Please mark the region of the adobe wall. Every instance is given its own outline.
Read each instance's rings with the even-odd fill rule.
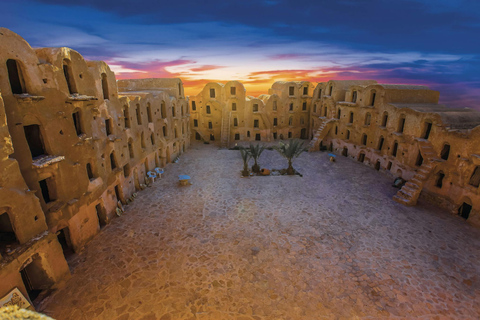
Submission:
[[[134,200],[133,193],[144,189],[149,182],[147,173],[168,164],[189,147],[190,135],[188,106],[183,93],[183,85],[179,79],[159,79],[123,81],[118,83],[124,92],[119,94],[115,75],[106,63],[99,61],[85,61],[79,53],[69,48],[44,48],[32,49],[21,37],[3,27],[0,31],[0,88],[3,98],[0,102],[0,137],[2,142],[0,152],[0,208],[9,216],[19,243],[41,255],[40,265],[54,265],[61,269],[46,272],[52,277],[51,287],[69,272],[56,234],[65,233],[67,246],[77,252],[117,215],[119,203],[125,205]],[[11,279],[0,284],[0,294],[20,285],[18,264],[1,266],[0,278]],[[46,240],[38,240],[43,246],[32,241],[37,235],[47,231]],[[20,254],[21,248],[9,248],[9,256]]]
[[[339,81],[330,81],[326,83],[317,84],[311,110],[312,127],[311,134],[315,134],[322,124],[328,121],[321,144],[341,154],[346,153],[348,157],[361,161],[393,176],[412,181],[422,167],[417,162],[419,156],[421,144],[428,146],[433,160],[425,182],[421,190],[421,196],[457,214],[460,206],[465,202],[473,207],[467,221],[475,225],[479,225],[480,201],[479,188],[469,184],[473,172],[480,163],[480,144],[478,139],[480,127],[480,113],[469,109],[451,109],[438,104],[439,93],[422,86],[411,86],[368,84],[337,87]],[[449,144],[450,150],[448,159],[442,159],[442,150]],[[431,130],[428,139],[424,139],[427,123],[431,123]],[[327,92],[333,87],[332,95],[325,95],[319,92]],[[444,175],[440,187],[438,181],[440,174]],[[373,93],[375,93],[375,102],[371,103]],[[355,90],[356,101],[351,100]],[[380,142],[383,137],[383,143],[380,150]],[[463,122],[466,117],[469,121]]]
[[[230,81],[225,84],[217,83],[208,83],[197,96],[189,97],[189,102],[191,113],[190,123],[192,130],[192,140],[202,140],[228,147],[240,141],[273,141],[279,139],[298,138],[308,139],[307,135],[309,123],[309,114],[313,89],[313,85],[309,82],[275,82],[267,94],[256,97],[246,96],[245,88],[239,81]]]

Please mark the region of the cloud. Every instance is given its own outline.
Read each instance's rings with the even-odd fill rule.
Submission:
[[[249,94],[265,93],[275,80],[308,80],[318,82],[330,79],[351,79],[368,78],[388,82],[428,84],[433,87],[447,90],[445,101],[455,102],[453,95],[458,92],[458,101],[467,101],[471,107],[479,96],[480,69],[480,42],[474,40],[480,32],[480,18],[477,1],[460,0],[460,6],[446,0],[433,1],[427,0],[344,0],[324,2],[311,1],[301,4],[288,0],[273,0],[230,2],[211,0],[206,3],[195,1],[174,2],[148,1],[125,2],[120,5],[115,1],[87,0],[81,2],[70,0],[4,0],[0,18],[5,26],[20,34],[33,46],[70,46],[90,60],[106,60],[120,78],[181,77],[184,82],[193,85],[192,92],[210,80],[219,81],[238,80],[245,83]],[[465,89],[449,90],[457,86]]]

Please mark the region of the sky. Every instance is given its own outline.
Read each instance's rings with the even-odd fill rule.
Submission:
[[[119,79],[162,77],[180,77],[184,83],[186,95],[197,95],[208,81],[224,82],[238,80],[244,83],[248,95],[257,96],[268,91],[273,82],[283,80],[303,80],[317,83],[335,79],[372,79],[382,83],[393,83],[426,85],[440,92],[440,102],[453,107],[470,107],[480,110],[480,0],[305,0],[301,1],[281,0],[204,0],[200,1],[128,0],[3,0],[0,15],[0,26],[9,28],[27,40],[32,47],[71,47],[88,59],[106,61]]]

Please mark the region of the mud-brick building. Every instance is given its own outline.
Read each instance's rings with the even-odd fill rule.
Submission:
[[[12,289],[17,288],[26,297],[33,301],[43,290],[56,287],[69,277],[70,273],[60,245],[55,235],[48,232],[46,220],[39,201],[35,194],[34,190],[29,189],[21,173],[18,161],[12,155],[14,151],[7,124],[3,100],[0,95],[0,285],[0,296],[6,296]]]
[[[121,211],[122,206],[133,200],[132,195],[152,180],[146,176],[155,176],[157,171],[189,146],[189,126],[187,104],[184,99],[182,82],[178,79],[156,80],[158,87],[142,92],[140,87],[135,87],[135,91],[119,96],[115,76],[106,63],[98,61],[85,61],[79,53],[68,48],[31,48],[25,40],[3,27],[0,31],[0,88],[4,103],[2,123],[2,171],[0,195],[0,238],[13,240],[2,244],[2,250],[11,258],[23,253],[25,259],[17,259],[7,266],[2,261],[0,279],[8,279],[0,283],[0,298],[16,286],[33,301],[38,291],[51,288],[69,273],[62,252],[67,255],[78,251]]]
[[[433,202],[463,217],[472,224],[480,225],[480,134],[480,112],[471,109],[449,108],[438,104],[439,93],[424,86],[379,84],[372,80],[358,82],[344,81],[332,81],[318,84],[313,95],[311,114],[311,120],[313,140],[310,145],[311,151],[325,148],[372,166],[377,170],[389,173],[409,181],[394,197],[395,201],[407,205],[415,205],[420,196]]]
[[[191,116],[192,140],[200,140],[213,142],[223,147],[228,147],[239,141],[274,141],[278,139],[301,138],[308,139],[310,108],[314,85],[307,81],[297,82],[275,82],[269,90],[268,94],[264,94],[257,97],[246,96],[244,85],[237,81],[230,81],[225,84],[217,83],[208,83],[197,96],[189,97]]]

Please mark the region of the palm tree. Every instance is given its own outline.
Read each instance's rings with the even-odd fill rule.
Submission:
[[[288,164],[287,173],[289,175],[294,175],[295,171],[292,165],[292,163],[293,159],[297,157],[306,150],[304,147],[303,142],[299,140],[291,140],[286,144],[280,141],[279,145],[274,148],[284,157],[288,160]]]
[[[239,150],[240,150],[242,159],[244,163],[242,174],[242,176],[249,176],[248,163],[251,156],[248,150],[248,149],[245,148],[241,146],[240,145]]]
[[[254,159],[254,164],[252,167],[252,171],[256,173],[260,172],[260,167],[257,163],[257,161],[260,156],[265,149],[265,146],[258,144],[256,145],[250,144],[248,151],[253,159]]]

